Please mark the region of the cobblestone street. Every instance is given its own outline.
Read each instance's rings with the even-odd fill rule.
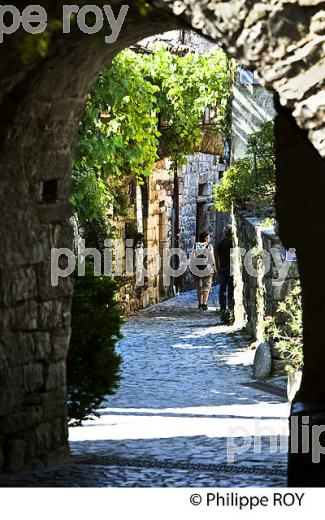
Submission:
[[[195,292],[189,292],[150,308],[127,320],[123,328],[124,338],[117,347],[123,358],[122,378],[118,391],[104,401],[101,418],[89,421],[85,425],[70,430],[71,459],[64,467],[26,473],[19,476],[1,477],[0,486],[58,486],[139,487],[286,486],[287,421],[289,406],[285,398],[251,386],[254,351],[249,349],[250,339],[240,331],[220,324],[215,314],[216,291],[214,287],[210,302],[211,306],[207,312],[197,310]],[[270,437],[273,441],[273,453],[270,453]]]

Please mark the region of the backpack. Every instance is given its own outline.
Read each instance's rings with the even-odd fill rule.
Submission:
[[[198,242],[195,246],[195,258],[200,259],[202,263],[200,263],[200,265],[196,264],[196,268],[199,270],[205,270],[208,265],[208,256],[207,254],[210,248],[209,244]]]

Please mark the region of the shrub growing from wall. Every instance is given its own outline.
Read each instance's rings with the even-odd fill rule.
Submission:
[[[121,338],[120,328],[122,321],[115,298],[116,284],[108,277],[102,276],[98,277],[94,276],[92,266],[88,264],[85,277],[76,277],[72,309],[72,334],[70,348],[67,361],[68,399],[68,410],[71,425],[80,425],[83,420],[87,419],[92,415],[99,415],[96,411],[106,395],[113,393],[117,386],[120,377],[119,373],[121,358],[116,352],[115,348],[117,340]]]
[[[281,358],[287,360],[286,371],[291,372],[302,369],[303,363],[303,336],[302,315],[301,292],[300,282],[297,282],[289,295],[284,298],[284,300],[279,302],[275,315],[272,317],[268,316],[265,320],[264,325],[264,333],[266,340],[270,342],[277,350]]]
[[[215,206],[217,211],[230,211],[234,206],[234,209],[242,208],[247,201],[253,203],[257,206],[266,207],[274,205],[275,185],[275,176],[274,125],[273,121],[268,121],[262,125],[261,130],[250,135],[248,139],[248,155],[233,162],[230,167],[223,176],[222,184],[215,186],[214,190]]]

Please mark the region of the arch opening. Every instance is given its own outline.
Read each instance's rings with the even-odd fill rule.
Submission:
[[[70,335],[71,284],[67,279],[54,289],[49,282],[50,252],[52,247],[70,247],[72,238],[67,220],[72,211],[68,201],[70,190],[70,175],[76,130],[87,94],[100,69],[120,50],[147,36],[188,24],[188,15],[181,20],[163,10],[150,13],[148,18],[141,17],[136,10],[132,10],[116,45],[103,49],[89,46],[88,40],[73,34],[65,45],[57,37],[47,57],[19,72],[17,48],[9,49],[2,63],[9,72],[1,83],[1,127],[2,199],[3,217],[0,224],[4,255],[1,260],[1,275],[2,285],[1,310],[3,326],[1,349],[2,356],[1,441],[6,453],[5,469],[13,471],[27,466],[39,458],[45,465],[67,457],[67,426],[65,404],[65,361]],[[297,248],[303,288],[305,363],[302,387],[293,413],[299,416],[306,411],[305,403],[317,403],[317,417],[323,417],[322,344],[321,312],[322,308],[322,279],[321,266],[316,256],[310,254],[310,237],[317,239],[322,232],[323,159],[308,140],[306,130],[299,130],[290,110],[278,105],[277,131],[277,195],[276,202],[281,237],[285,246]],[[297,455],[290,461],[290,483],[306,482],[306,473],[301,468],[311,467],[310,457]],[[304,216],[305,212],[313,214],[316,224],[311,231],[309,221]],[[322,482],[323,470],[320,464],[313,482]],[[313,182],[306,184],[306,171],[313,171]],[[300,119],[308,128],[309,119],[303,120],[303,114]],[[255,61],[246,57],[245,65]],[[317,97],[313,84],[309,90]],[[313,18],[317,13],[313,10],[308,18]],[[241,59],[242,47],[238,52]],[[319,283],[315,284],[315,274]]]

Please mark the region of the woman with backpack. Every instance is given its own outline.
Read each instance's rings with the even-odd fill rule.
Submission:
[[[197,293],[198,299],[198,309],[207,310],[208,306],[207,304],[212,285],[213,275],[215,271],[215,260],[213,247],[210,243],[210,233],[207,230],[199,235],[199,240],[195,245],[192,252],[190,265],[190,269],[196,280]]]

